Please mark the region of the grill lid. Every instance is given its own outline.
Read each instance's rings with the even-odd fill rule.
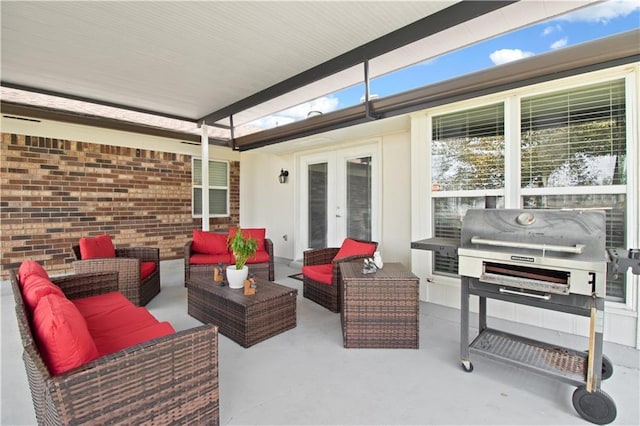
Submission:
[[[577,260],[603,262],[605,253],[605,212],[592,210],[584,211],[566,210],[516,209],[468,209],[462,223],[460,247],[467,249],[478,249],[519,254],[550,256]]]

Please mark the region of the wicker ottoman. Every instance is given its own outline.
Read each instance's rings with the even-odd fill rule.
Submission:
[[[190,280],[186,282],[188,294],[188,314],[202,322],[218,325],[220,333],[233,340],[245,348],[285,331],[297,327],[296,306],[297,290],[268,281],[258,280],[256,295],[245,296],[242,289],[230,289],[227,285],[221,286],[213,281],[213,275],[212,271],[191,273]]]
[[[418,348],[419,312],[418,278],[399,263],[385,263],[383,269],[371,274],[362,274],[363,261],[341,263],[342,285],[342,306],[341,317],[344,348]]]

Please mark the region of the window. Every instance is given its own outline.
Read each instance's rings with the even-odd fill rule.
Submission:
[[[227,162],[219,161],[209,161],[209,217],[220,217],[229,215],[228,203],[229,195],[229,171],[229,166]],[[202,217],[202,160],[194,158],[192,162],[192,215],[195,217]]]
[[[607,247],[626,247],[626,198],[627,160],[625,83],[623,79],[521,99],[521,173],[522,203],[524,208],[602,208],[606,213]],[[621,273],[617,278],[607,280],[607,299],[625,302],[626,277]]]
[[[487,203],[498,202],[503,207],[504,171],[504,108],[502,103],[433,117],[431,154],[432,162],[432,178],[431,182],[433,202],[434,232],[435,237],[459,239],[462,219],[469,208],[484,208]],[[434,271],[448,275],[456,275],[458,267],[457,259],[449,258],[435,254]],[[494,198],[485,199],[486,195]]]
[[[438,237],[459,238],[462,220],[468,208],[486,208],[488,203],[498,208],[597,208],[606,211],[606,247],[627,247],[628,193],[631,189],[627,185],[627,114],[624,78],[526,97],[515,97],[520,103],[520,116],[506,115],[502,103],[432,117],[431,164],[431,197],[433,209],[433,236]],[[516,147],[520,160],[518,168],[505,169],[505,122],[519,130],[520,140]],[[626,285],[627,277],[621,274],[618,278],[607,281],[607,300],[625,303],[629,296]],[[457,261],[434,256],[433,272],[446,275],[457,274]],[[504,194],[519,194],[507,202]]]

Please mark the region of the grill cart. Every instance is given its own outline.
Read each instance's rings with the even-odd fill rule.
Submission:
[[[637,251],[609,251],[607,260],[605,245],[605,217],[602,211],[470,209],[464,217],[460,241],[436,238],[412,242],[412,248],[430,250],[449,257],[458,257],[461,280],[461,312],[460,357],[462,368],[467,372],[473,371],[470,353],[517,366],[577,386],[572,399],[574,407],[581,417],[595,424],[608,424],[615,419],[617,412],[613,399],[600,389],[601,381],[613,375],[613,365],[603,353],[604,304],[608,259],[609,275],[623,271],[630,266],[635,274],[640,267]],[[588,351],[584,351],[561,347],[487,327],[487,298],[589,317]],[[479,333],[469,345],[469,295],[479,296]]]

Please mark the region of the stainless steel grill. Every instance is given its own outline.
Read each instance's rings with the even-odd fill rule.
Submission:
[[[570,293],[604,297],[606,290],[605,214],[600,211],[510,210],[484,209],[480,210],[469,210],[464,218],[458,255],[460,275],[478,279],[482,282],[503,286],[503,292],[510,287],[522,290],[532,290],[533,298],[548,293],[566,295]]]
[[[467,210],[462,225],[460,241],[441,238],[433,238],[412,242],[411,248],[433,251],[448,257],[458,257],[461,292],[460,360],[464,371],[473,372],[470,353],[524,368],[577,386],[572,398],[574,407],[583,418],[597,424],[608,424],[616,418],[616,403],[600,388],[601,382],[613,374],[612,363],[602,354],[604,321],[604,303],[607,275],[612,276],[631,267],[634,273],[640,272],[640,251],[605,250],[605,215],[603,211],[488,209]],[[487,326],[487,298],[590,317],[588,350],[566,348],[493,329]],[[478,334],[469,344],[469,295],[479,296]]]
[[[608,424],[616,418],[615,402],[600,389],[601,380],[608,378],[613,372],[611,363],[602,355],[604,310],[607,270],[605,214],[601,211],[533,210],[485,209],[468,211],[463,220],[460,245],[457,251],[462,286],[461,295],[461,344],[460,355],[463,368],[469,372],[474,370],[468,354],[472,353],[511,364],[573,384],[578,387],[573,396],[573,405],[580,415],[593,423]],[[536,341],[487,327],[486,298],[490,298],[590,317],[589,346],[587,351],[571,349]],[[479,335],[469,345],[469,298],[471,294],[480,296]]]

